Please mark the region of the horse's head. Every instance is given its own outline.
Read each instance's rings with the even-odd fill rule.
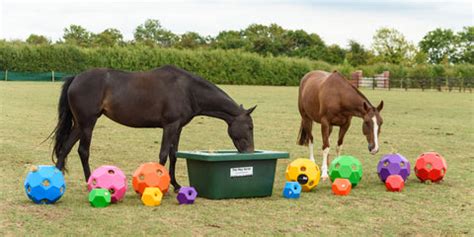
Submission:
[[[378,139],[381,131],[381,127],[383,122],[381,115],[380,117],[380,112],[383,108],[383,101],[381,101],[379,105],[375,108],[365,102],[363,105],[366,112],[363,118],[363,134],[367,137],[368,147],[369,152],[373,155],[377,153],[379,149],[379,144]]]
[[[253,121],[251,117],[251,114],[256,107],[255,106],[247,110],[242,108],[243,112],[239,115],[235,117],[233,121],[229,124],[228,131],[229,135],[233,141],[235,146],[239,152],[254,152],[253,127]]]

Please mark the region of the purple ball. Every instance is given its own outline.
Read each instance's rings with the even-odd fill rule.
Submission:
[[[400,154],[396,153],[397,154],[388,154],[383,156],[380,160],[377,167],[377,171],[378,175],[382,182],[385,182],[387,178],[391,175],[399,175],[406,181],[407,178],[410,174],[410,164],[408,160]]]
[[[179,204],[193,204],[197,196],[197,192],[194,187],[181,187],[177,196],[177,201],[178,199]]]

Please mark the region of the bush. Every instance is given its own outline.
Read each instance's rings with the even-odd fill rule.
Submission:
[[[156,48],[140,45],[131,45],[122,47],[98,48],[81,48],[65,44],[45,45],[30,45],[22,43],[0,41],[0,70],[6,70],[22,72],[45,72],[52,71],[68,73],[78,73],[94,67],[106,67],[130,71],[144,71],[169,64],[175,65],[198,75],[214,83],[225,84],[272,85],[298,86],[301,78],[311,70],[323,70],[327,71],[338,70],[349,79],[351,72],[361,68],[366,76],[372,76],[387,70],[390,71],[391,87],[399,87],[402,80],[411,82],[411,86],[420,87],[424,82],[426,86],[433,86],[433,82],[436,78],[446,76],[450,77],[450,83],[456,86],[463,85],[471,85],[474,77],[474,66],[469,64],[452,66],[430,65],[420,65],[413,67],[382,63],[355,68],[346,63],[339,65],[331,65],[325,62],[306,59],[282,57],[263,57],[259,55],[238,50],[208,50],[204,49],[192,50],[185,50],[169,48]],[[422,80],[428,80],[430,84]]]

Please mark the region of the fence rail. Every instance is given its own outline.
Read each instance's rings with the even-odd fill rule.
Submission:
[[[66,77],[71,75],[73,75],[69,73],[57,72],[53,71],[47,72],[12,72],[7,70],[5,71],[0,71],[0,80],[9,81],[61,81]]]

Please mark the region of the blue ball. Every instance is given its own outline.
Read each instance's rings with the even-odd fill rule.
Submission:
[[[50,204],[54,203],[61,198],[64,193],[66,188],[64,177],[61,171],[54,166],[47,166],[42,165],[35,167],[34,165],[31,170],[28,174],[24,183],[25,191],[28,197],[34,202],[38,204]]]
[[[285,186],[283,190],[283,195],[285,198],[294,199],[299,198],[301,193],[302,189],[301,185],[297,182],[286,182]]]

